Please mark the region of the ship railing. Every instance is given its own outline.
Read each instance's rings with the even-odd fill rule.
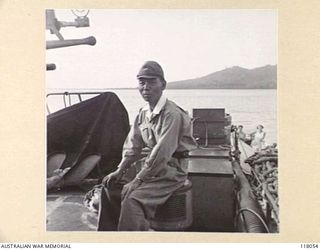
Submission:
[[[67,92],[63,92],[51,93],[47,94],[46,97],[47,100],[46,105],[47,113],[50,114],[51,112],[48,102],[48,98],[54,96],[61,96],[63,103],[63,108],[66,108],[70,106],[83,101],[84,100],[88,99],[89,96],[94,97],[92,96],[98,95],[103,93],[102,91],[90,92],[69,92],[65,91]]]

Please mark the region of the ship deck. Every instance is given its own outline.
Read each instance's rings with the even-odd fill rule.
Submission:
[[[95,231],[97,227],[97,214],[89,210],[83,203],[85,192],[79,189],[66,189],[47,193],[47,205],[46,209],[47,215],[47,223],[46,227],[47,231]]]

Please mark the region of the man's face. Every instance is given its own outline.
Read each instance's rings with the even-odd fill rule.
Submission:
[[[161,96],[163,91],[165,88],[165,83],[160,80],[162,79],[156,78],[140,78],[138,79],[139,83],[139,89],[140,93],[144,100],[148,102],[149,104],[153,106],[156,105],[156,104]]]

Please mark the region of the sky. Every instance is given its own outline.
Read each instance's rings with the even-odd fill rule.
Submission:
[[[277,64],[277,10],[100,10],[94,9],[89,11],[90,27],[84,28],[67,27],[61,28],[60,32],[65,39],[80,39],[91,36],[95,37],[97,41],[95,46],[84,45],[46,50],[46,63],[55,63],[57,68],[53,71],[46,71],[46,85],[48,89],[77,89],[122,88],[126,87],[133,88],[137,86],[136,76],[139,69],[146,60],[154,60],[162,64],[167,82],[201,77],[228,67],[238,66],[250,69],[264,66],[269,64],[273,65]],[[72,21],[76,18],[70,10],[54,10],[59,21]],[[46,30],[46,40],[57,40],[58,38]]]

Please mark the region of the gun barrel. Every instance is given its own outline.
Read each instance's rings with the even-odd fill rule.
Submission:
[[[46,69],[47,71],[54,70],[56,69],[56,65],[54,64],[46,64]]]
[[[92,46],[96,44],[96,40],[95,37],[91,36],[86,38],[80,39],[72,39],[66,40],[48,41],[46,43],[46,49],[51,49],[67,47],[71,46],[84,45],[90,45]]]

